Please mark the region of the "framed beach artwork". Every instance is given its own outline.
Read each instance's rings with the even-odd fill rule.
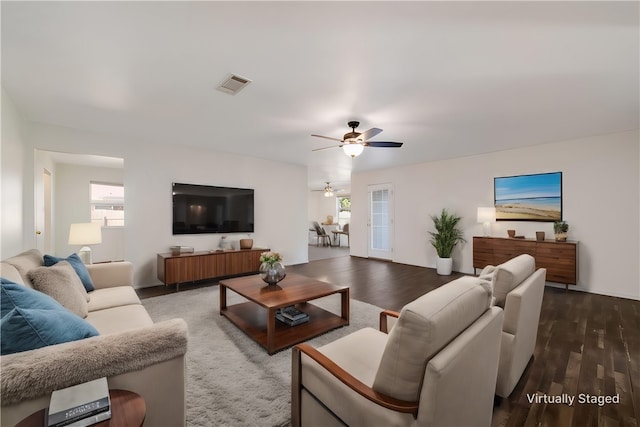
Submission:
[[[500,177],[494,178],[494,203],[496,210],[496,220],[521,221],[535,221],[552,222],[562,220],[562,172],[547,173]]]

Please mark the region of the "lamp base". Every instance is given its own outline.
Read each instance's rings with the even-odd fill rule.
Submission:
[[[491,234],[491,224],[490,222],[486,222],[484,223],[483,224],[483,229],[484,235],[485,237],[489,237]]]
[[[83,247],[78,251],[78,255],[84,264],[92,264],[92,252],[90,247],[86,246],[84,247]]]

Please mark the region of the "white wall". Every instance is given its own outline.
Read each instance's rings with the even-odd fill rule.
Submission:
[[[322,223],[326,221],[328,215],[332,215],[334,218],[334,222],[338,222],[337,221],[336,196],[328,197],[324,197],[324,192],[321,191],[311,192],[308,198],[308,222],[316,221]]]
[[[78,251],[79,247],[68,245],[69,228],[71,223],[85,223],[91,221],[90,202],[90,182],[94,181],[115,184],[124,184],[124,170],[121,168],[95,167],[61,163],[57,163],[54,176],[55,196],[55,236],[54,255],[64,257]],[[91,247],[93,262],[120,260],[125,259],[125,234],[124,227],[102,227],[102,243]],[[125,215],[128,208],[125,204]]]
[[[428,242],[428,231],[434,230],[430,216],[445,208],[463,217],[462,223],[467,243],[459,246],[454,253],[454,270],[472,274],[472,236],[482,234],[482,225],[476,223],[476,207],[493,205],[493,177],[559,171],[563,172],[563,216],[570,226],[569,239],[579,241],[579,282],[576,289],[602,294],[636,299],[640,299],[640,224],[639,131],[634,131],[534,146],[527,148],[377,171],[352,174],[352,198],[351,255],[367,256],[367,185],[390,182],[395,186],[395,206],[394,261],[420,266],[435,267],[436,252]],[[500,221],[493,225],[493,235],[506,237],[506,230],[511,228],[533,239],[536,231],[545,231],[549,237],[553,235],[552,223]]]
[[[53,254],[55,246],[55,213],[53,209],[53,201],[55,197],[55,185],[52,184],[55,180],[55,163],[50,152],[35,150],[34,155],[34,169],[33,173],[34,185],[34,192],[33,197],[34,201],[35,225],[37,231],[35,237],[35,247],[43,253]],[[49,218],[45,212],[46,208],[45,195],[47,192],[45,182],[45,173],[49,173],[51,184],[50,193],[51,199]]]
[[[306,167],[184,146],[184,141],[174,145],[151,141],[133,140],[40,124],[30,123],[28,145],[25,150],[25,198],[32,198],[33,180],[33,148],[79,154],[92,154],[124,158],[125,212],[125,259],[132,261],[135,267],[134,280],[137,287],[159,284],[156,274],[156,253],[168,251],[171,245],[189,245],[200,251],[217,248],[220,236],[216,234],[172,236],[171,182],[178,182],[251,188],[255,189],[256,216],[255,231],[252,235],[255,247],[269,247],[282,253],[286,265],[308,262],[307,238],[307,206]],[[31,218],[33,214],[33,201],[25,203],[23,218]],[[228,239],[237,241],[246,234],[230,234]],[[31,241],[26,241],[27,247],[33,247]],[[25,228],[32,227],[30,223],[24,223]]]
[[[312,222],[316,221],[321,224],[326,221],[328,215],[333,215],[333,226],[322,225],[322,226],[332,239],[334,246],[337,242],[333,240],[334,236],[331,232],[337,229],[339,220],[338,215],[337,202],[337,198],[335,195],[330,197],[324,197],[324,192],[320,191],[311,192],[308,199],[309,225],[312,229]],[[318,242],[317,233],[314,231],[309,231],[309,244],[317,244]],[[340,246],[348,246],[348,239],[343,236],[338,236]],[[347,195],[341,193],[340,196],[343,197]]]
[[[579,289],[602,294],[640,299],[640,152],[638,131],[547,144],[528,148],[365,173],[354,174],[352,184],[351,254],[366,257],[367,184],[393,182],[395,189],[395,262],[435,267],[435,252],[428,242],[427,231],[433,229],[429,216],[446,207],[465,217],[462,224],[469,242],[456,249],[454,269],[472,273],[471,237],[482,233],[481,224],[475,224],[476,207],[491,205],[493,198],[493,177],[555,171],[563,171],[564,215],[570,226],[570,239],[579,240]],[[268,246],[283,253],[286,265],[307,262],[308,223],[310,212],[305,168],[297,166],[207,150],[130,140],[39,124],[25,125],[3,90],[2,97],[2,259],[36,246],[33,220],[34,148],[81,154],[94,154],[124,158],[127,216],[125,258],[134,262],[136,287],[157,284],[155,254],[175,244],[190,245],[202,250],[217,247],[218,235],[171,236],[170,184],[174,181],[256,188],[256,231],[253,235],[255,246]],[[505,235],[508,227],[532,238],[537,229],[552,233],[551,223],[502,222],[494,225],[494,235]],[[276,202],[281,195],[286,195],[286,201]],[[620,191],[629,197],[619,197]]]
[[[23,147],[25,122],[19,114],[13,103],[2,87],[1,96],[1,145],[0,153],[1,175],[0,196],[1,200],[0,221],[1,226],[0,231],[0,259],[4,259],[20,253],[25,248],[23,241],[23,186],[24,164]]]

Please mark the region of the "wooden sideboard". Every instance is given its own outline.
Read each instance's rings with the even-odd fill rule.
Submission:
[[[473,267],[481,269],[488,265],[498,265],[520,254],[531,254],[535,259],[537,268],[547,268],[546,280],[564,284],[566,287],[577,284],[577,263],[578,241],[558,242],[554,240],[547,240],[539,241],[532,239],[506,238],[496,237],[473,237]]]
[[[201,280],[244,274],[257,273],[260,265],[260,253],[270,250],[261,248],[235,250],[205,251],[177,254],[169,252],[157,254],[157,276],[165,285],[176,284]]]

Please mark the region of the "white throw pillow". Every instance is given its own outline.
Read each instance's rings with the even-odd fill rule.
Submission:
[[[87,318],[88,310],[87,293],[79,277],[71,265],[66,261],[62,261],[50,267],[38,267],[28,272],[28,276],[32,283],[35,289],[52,297],[63,306],[75,314],[83,318]]]

